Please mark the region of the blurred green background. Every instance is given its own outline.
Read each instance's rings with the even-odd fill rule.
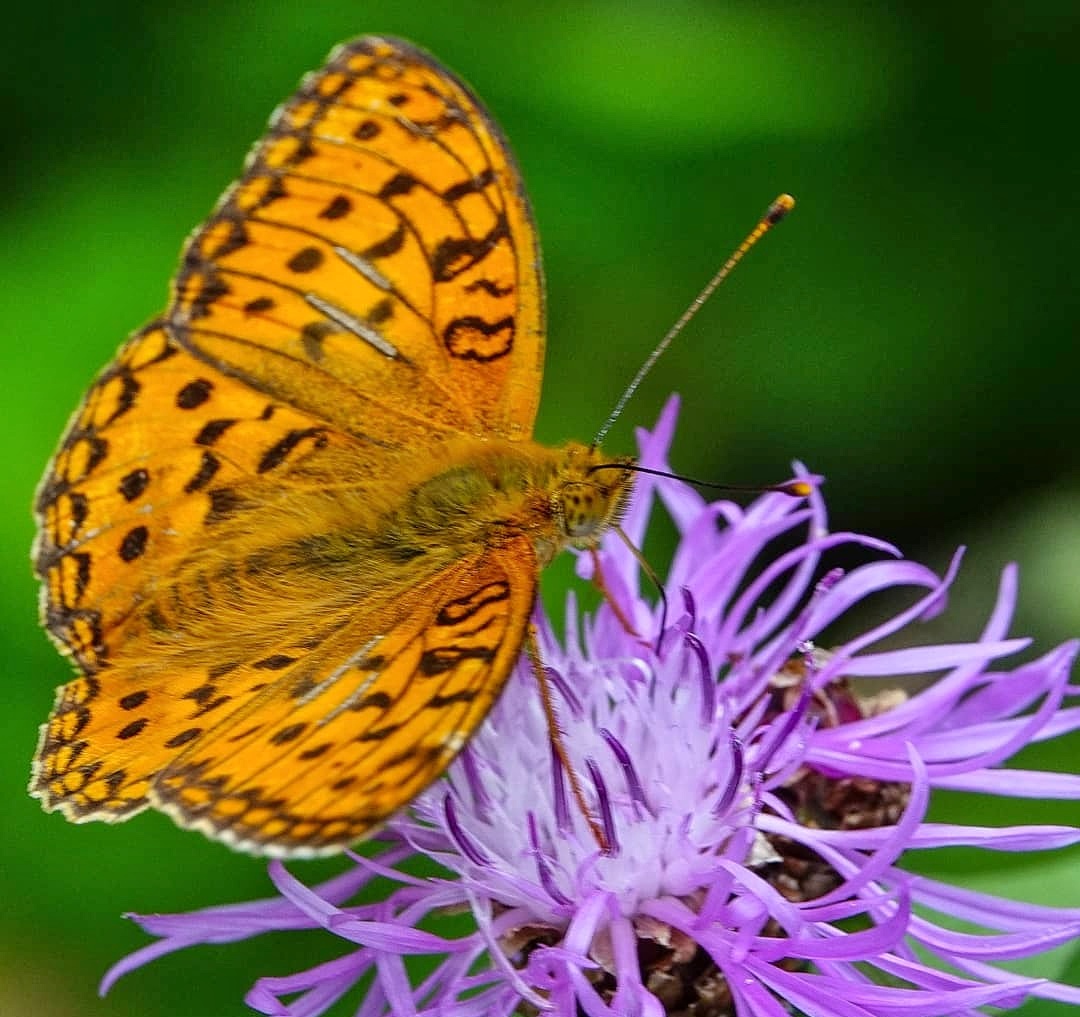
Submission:
[[[104,967],[146,939],[119,912],[172,910],[265,894],[264,867],[149,814],[124,827],[72,826],[42,813],[23,791],[37,730],[68,670],[35,625],[35,588],[28,566],[31,492],[71,409],[126,333],[161,308],[182,237],[206,214],[275,106],[338,40],[374,30],[414,39],[471,82],[505,128],[522,165],[540,225],[549,283],[550,339],[540,438],[590,437],[643,357],[777,192],[791,190],[801,205],[698,317],[645,386],[607,443],[616,452],[631,449],[633,423],[649,423],[671,390],[684,396],[673,464],[685,473],[741,483],[783,479],[796,456],[827,476],[833,526],[873,532],[939,569],[959,542],[972,546],[950,613],[925,638],[973,638],[990,608],[998,569],[1011,559],[1022,565],[1022,604],[1014,632],[1033,634],[1042,648],[1080,631],[1080,500],[1077,182],[1080,178],[1075,116],[1080,8],[1073,2],[954,4],[740,3],[244,3],[200,1],[168,9],[142,3],[19,5],[6,10],[2,53],[5,105],[2,274],[7,480],[1,487],[6,708],[0,711],[4,822],[0,849],[0,1015],[16,1017],[242,1014],[245,987],[259,973],[283,973],[334,954],[335,946],[311,936],[176,956],[124,980],[104,1002],[94,992]],[[937,853],[921,867],[994,892],[1080,905],[1080,854],[1034,859]],[[935,818],[995,822],[1076,822],[1077,804],[1005,803],[991,809],[955,796],[938,805]],[[1076,771],[1080,738],[1025,752],[1021,764]],[[1037,970],[1080,983],[1080,959],[1073,948]],[[1064,1007],[1032,1003],[1025,1015],[1064,1013]]]

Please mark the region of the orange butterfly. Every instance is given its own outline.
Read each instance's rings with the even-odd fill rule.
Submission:
[[[235,183],[186,245],[169,309],[128,341],[77,410],[38,491],[36,561],[44,625],[81,673],[61,689],[40,739],[30,792],[74,821],[125,819],[149,806],[242,850],[288,857],[336,852],[370,831],[432,782],[460,750],[499,694],[525,641],[540,568],[565,546],[591,548],[617,518],[632,485],[629,468],[589,469],[605,461],[594,447],[545,448],[530,440],[541,382],[544,330],[539,252],[520,176],[496,125],[465,85],[428,56],[402,41],[367,37],[340,47],[278,112]]]

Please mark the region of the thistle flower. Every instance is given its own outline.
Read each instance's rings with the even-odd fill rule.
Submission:
[[[925,821],[927,805],[936,788],[1031,798],[1080,799],[1080,777],[1001,768],[1021,747],[1080,728],[1079,689],[1067,683],[1078,645],[1072,641],[1008,671],[998,663],[1029,643],[1006,635],[1016,598],[1016,570],[1006,569],[990,619],[974,642],[883,650],[878,643],[942,609],[961,557],[940,577],[877,539],[829,531],[814,477],[815,490],[806,502],[768,493],[744,509],[726,502],[708,504],[678,483],[642,477],[623,528],[639,546],[657,498],[674,520],[681,537],[666,582],[666,611],[641,596],[637,561],[614,539],[599,555],[609,601],[582,622],[571,598],[563,641],[537,613],[541,652],[557,702],[563,741],[606,842],[602,849],[569,792],[569,780],[550,742],[535,678],[522,663],[486,723],[445,776],[384,833],[380,855],[350,854],[350,869],[312,889],[275,861],[268,870],[279,897],[178,915],[131,916],[158,940],[115,965],[102,987],[157,956],[199,943],[223,943],[279,930],[322,929],[347,949],[337,958],[298,974],[258,978],[245,1000],[257,1013],[319,1016],[363,980],[358,1016],[492,1017],[549,1012],[562,1017],[624,1015],[879,1017],[973,1014],[986,1005],[1011,1008],[1034,996],[1080,1005],[1080,988],[1015,975],[996,965],[1080,939],[1080,910],[1018,903],[914,875],[900,867],[904,854],[953,844],[1021,853],[1076,844],[1080,829],[1066,826],[975,827]],[[831,649],[822,633],[873,594],[913,589],[915,603]],[[653,434],[640,434],[642,465],[663,470],[678,407],[672,400]],[[846,544],[877,558],[846,573],[820,571],[823,555]],[[471,924],[464,935],[440,935],[419,926],[446,911],[468,913]],[[392,893],[374,904],[351,901],[377,875],[394,881]],[[398,866],[417,852],[437,862],[442,875],[417,878]],[[406,961],[421,954],[435,957],[430,973],[411,981]],[[915,693],[899,692],[901,678],[942,675]],[[977,931],[953,932],[931,914],[959,919]]]

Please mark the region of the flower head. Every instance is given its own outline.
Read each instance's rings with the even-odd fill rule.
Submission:
[[[537,614],[540,652],[570,767],[554,752],[536,677],[527,661],[520,664],[496,708],[458,760],[384,835],[384,851],[309,889],[277,862],[269,867],[280,898],[171,916],[135,916],[159,940],[116,965],[104,984],[163,953],[201,942],[225,942],[280,929],[322,928],[350,946],[341,956],[306,972],[257,980],[246,1000],[260,1014],[319,1015],[364,978],[369,984],[357,1014],[499,1017],[519,1013],[781,1017],[792,1010],[820,1017],[969,1014],[984,1006],[1013,1007],[1032,994],[1080,1005],[1080,989],[1016,976],[995,965],[1080,938],[1080,911],[1016,903],[913,875],[901,867],[901,855],[926,848],[963,844],[1001,851],[1040,851],[1080,841],[1080,828],[1051,826],[976,828],[924,820],[934,789],[1052,798],[1080,798],[1080,777],[1000,768],[1023,745],[1080,728],[1080,706],[1066,706],[1075,641],[1007,671],[999,662],[1028,644],[1007,634],[1016,592],[1016,570],[1006,569],[991,618],[973,643],[884,649],[881,641],[942,610],[960,555],[941,578],[868,536],[829,532],[816,480],[800,472],[816,489],[806,501],[768,493],[744,509],[726,502],[708,504],[678,483],[642,476],[623,527],[638,546],[658,498],[681,534],[659,606],[641,594],[638,562],[624,544],[611,538],[597,558],[608,601],[583,621],[570,599],[564,640]],[[830,647],[823,633],[871,595],[903,588],[915,592],[914,603],[853,638]],[[677,410],[673,400],[653,433],[640,435],[643,466],[663,470]],[[875,559],[848,572],[822,572],[822,557],[840,545],[859,545]],[[439,935],[418,927],[445,910],[470,912],[472,926],[463,936]],[[378,874],[397,884],[378,904],[352,903],[356,892]],[[397,867],[415,852],[437,861],[444,874],[420,879]],[[405,961],[420,954],[438,958],[429,975],[411,982]],[[950,932],[928,912],[962,919],[982,932]],[[899,678],[940,676],[916,693],[900,692]],[[571,777],[583,792],[584,810],[574,800]],[[590,574],[594,560],[581,556],[580,572]]]

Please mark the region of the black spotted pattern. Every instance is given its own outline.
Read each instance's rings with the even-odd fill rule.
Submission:
[[[274,671],[283,669],[295,662],[296,658],[285,654],[275,654],[255,662],[252,666],[257,669],[270,670]]]
[[[444,646],[434,647],[424,651],[419,662],[419,673],[427,678],[443,674],[458,667],[464,660],[475,659],[488,663],[494,658],[495,652],[492,648],[481,646],[462,646],[452,644]]]
[[[383,239],[371,245],[359,253],[364,260],[372,261],[392,256],[402,249],[406,239],[407,233],[404,223],[399,223],[395,229]]]
[[[130,693],[122,697],[117,701],[122,710],[129,711],[136,708],[144,703],[149,697],[149,692],[143,690]]]
[[[180,732],[167,740],[164,744],[165,748],[173,749],[178,748],[189,743],[199,737],[202,733],[202,728],[192,727]]]
[[[291,430],[265,452],[257,467],[257,472],[261,474],[269,471],[280,465],[299,444],[309,438],[313,438],[315,447],[320,448],[325,446],[327,440],[324,429],[316,427]]]
[[[207,524],[213,524],[229,517],[238,509],[242,501],[241,497],[234,489],[226,487],[209,489],[208,494],[210,505],[204,520]]]
[[[189,494],[194,493],[204,488],[213,478],[220,468],[220,462],[216,456],[204,449],[199,467],[184,485],[183,491]]]
[[[128,473],[121,479],[118,490],[127,502],[132,502],[139,498],[145,491],[149,483],[150,477],[148,471],[142,467]]]
[[[317,247],[305,247],[287,260],[286,265],[294,273],[308,273],[319,267],[323,261],[323,254]]]
[[[385,202],[394,197],[408,195],[418,184],[417,179],[409,173],[399,172],[384,184],[378,193],[378,197]]]
[[[294,723],[274,733],[270,738],[270,742],[275,745],[281,745],[294,740],[302,734],[307,725],[304,723]]]
[[[133,721],[128,724],[118,732],[116,737],[121,740],[127,740],[138,735],[145,729],[150,720],[144,716]]]
[[[187,410],[194,409],[204,404],[210,397],[213,387],[212,381],[200,377],[184,385],[176,395],[176,404],[180,409]]]
[[[325,742],[298,753],[298,758],[305,761],[309,761],[318,758],[323,755],[333,747],[333,743]]]
[[[492,184],[495,178],[494,171],[491,167],[487,167],[480,174],[446,188],[443,192],[443,198],[448,201],[455,202],[468,195],[480,192]]]
[[[204,446],[212,446],[221,438],[223,434],[238,422],[233,418],[220,418],[207,421],[195,437],[195,443]]]
[[[129,563],[139,558],[145,551],[149,536],[149,532],[146,526],[140,525],[128,531],[122,539],[118,552],[122,560]]]
[[[335,196],[327,206],[319,213],[319,217],[328,220],[335,220],[345,217],[352,209],[352,202],[347,196],[340,194]]]

